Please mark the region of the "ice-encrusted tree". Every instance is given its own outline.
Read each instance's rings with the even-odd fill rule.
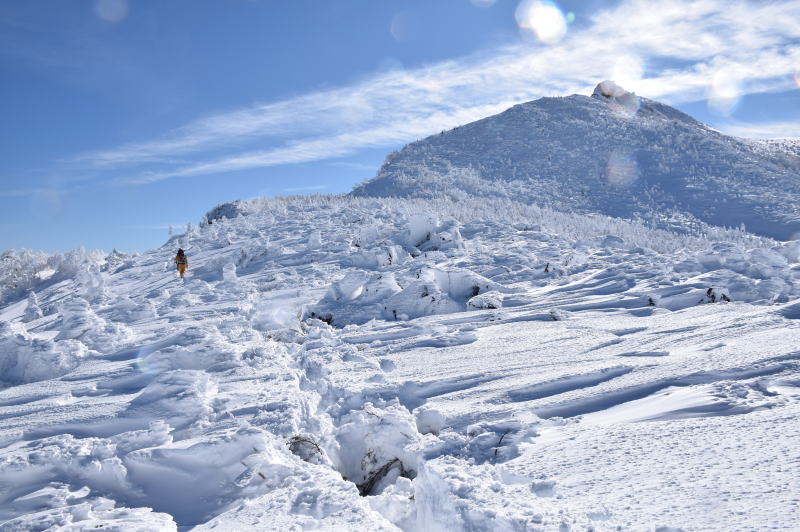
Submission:
[[[99,267],[95,264],[90,264],[82,269],[75,278],[80,284],[83,294],[87,301],[96,303],[106,301],[110,296],[107,285],[107,274],[100,271]]]
[[[29,322],[43,317],[43,312],[39,305],[38,298],[34,290],[29,292],[26,309],[23,318],[23,322]]]

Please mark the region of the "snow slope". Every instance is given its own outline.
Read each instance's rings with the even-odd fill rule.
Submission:
[[[750,232],[784,240],[800,234],[800,154],[796,140],[754,141],[727,136],[664,104],[636,96],[607,81],[600,84],[591,97],[576,95],[560,98],[544,98],[515,106],[504,112],[410,144],[388,156],[378,175],[353,190],[358,196],[427,196],[438,194],[460,197],[466,195],[504,197],[561,210],[651,220],[661,226],[686,230],[696,220],[719,226],[738,227],[744,223]]]
[[[8,252],[15,279],[27,279],[35,295],[8,295],[0,308],[0,530],[516,530],[795,530],[800,518],[800,465],[795,448],[800,432],[800,245],[710,227],[704,237],[676,234],[602,216],[569,215],[503,200],[408,200],[323,196],[239,202],[213,210],[211,220],[142,255],[76,253],[63,269],[64,258]],[[186,249],[191,264],[186,280],[179,280],[168,263],[179,245]]]

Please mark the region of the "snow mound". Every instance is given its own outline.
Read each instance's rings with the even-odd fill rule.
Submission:
[[[88,350],[84,344],[78,341],[70,339],[56,341],[38,338],[28,333],[25,328],[13,323],[0,321],[0,381],[7,383],[16,384],[32,382],[49,379],[67,374],[78,366],[80,362],[86,355]]]
[[[491,291],[486,293],[477,295],[469,299],[467,306],[471,309],[501,309],[504,295],[500,292],[496,291]]]
[[[126,413],[127,417],[140,417],[145,416],[155,419],[162,420],[174,427],[184,427],[192,423],[205,420],[214,413],[214,401],[218,394],[218,388],[216,382],[208,373],[195,370],[176,370],[163,373],[145,387],[137,397],[131,401],[130,407]]]
[[[443,251],[453,249],[464,249],[464,243],[457,223],[453,221],[442,223],[434,216],[419,214],[409,216],[406,240],[406,245],[410,248],[415,248],[420,251]]]
[[[73,339],[79,340],[93,350],[106,352],[113,351],[130,341],[132,334],[129,327],[121,323],[108,321],[97,315],[87,300],[80,297],[73,297],[61,304],[59,313],[61,317],[59,331],[56,340]]]
[[[172,339],[169,344],[151,352],[142,353],[139,358],[139,365],[146,371],[152,373],[183,369],[189,370],[222,371],[241,365],[241,348],[237,348],[225,339],[217,327],[204,325],[190,327]]]
[[[68,484],[58,482],[51,482],[47,486],[15,498],[10,505],[15,513],[23,514],[4,522],[0,528],[5,531],[40,530],[63,530],[68,531],[101,530],[178,531],[170,514],[153,512],[150,508],[129,508],[117,506],[114,500],[90,494],[91,490],[86,486],[72,490]]]
[[[497,284],[471,271],[462,269],[445,270],[438,268],[424,268],[418,272],[413,280],[401,291],[386,300],[385,305],[385,313],[395,319],[410,319],[428,315],[452,313],[466,310],[468,301],[481,293],[497,289]]]
[[[418,466],[419,453],[415,448],[420,436],[416,429],[415,421],[407,409],[398,404],[392,404],[380,409],[367,402],[361,410],[354,411],[344,416],[336,432],[338,447],[333,457],[334,462],[344,478],[355,483],[363,495],[379,494],[401,476],[414,477]]]
[[[331,285],[324,298],[307,310],[308,316],[322,319],[337,326],[366,322],[372,319],[407,320],[424,316],[465,311],[468,307],[485,304],[500,308],[501,303],[495,292],[500,288],[498,284],[480,275],[465,269],[446,269],[431,267],[423,267],[414,273],[406,271],[398,282],[396,273],[387,273],[367,276],[362,273],[351,273]],[[491,291],[495,294],[483,300],[473,300],[477,295]]]

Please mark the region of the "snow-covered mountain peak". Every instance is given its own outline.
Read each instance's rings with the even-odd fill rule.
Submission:
[[[662,227],[691,229],[697,221],[734,228],[744,224],[749,231],[784,240],[800,232],[800,174],[796,155],[791,144],[764,144],[724,135],[674,108],[637,95],[608,80],[598,84],[591,97],[580,95],[541,99],[514,106],[503,113],[473,122],[410,144],[389,155],[376,177],[354,188],[353,195],[425,197],[441,193],[454,198],[467,196],[508,198],[570,212],[600,213],[616,217],[645,219]]]

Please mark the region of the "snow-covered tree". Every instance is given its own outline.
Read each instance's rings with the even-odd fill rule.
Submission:
[[[28,296],[27,304],[23,318],[23,321],[28,322],[41,318],[43,315],[42,309],[40,308],[37,296],[35,292],[31,290]]]

